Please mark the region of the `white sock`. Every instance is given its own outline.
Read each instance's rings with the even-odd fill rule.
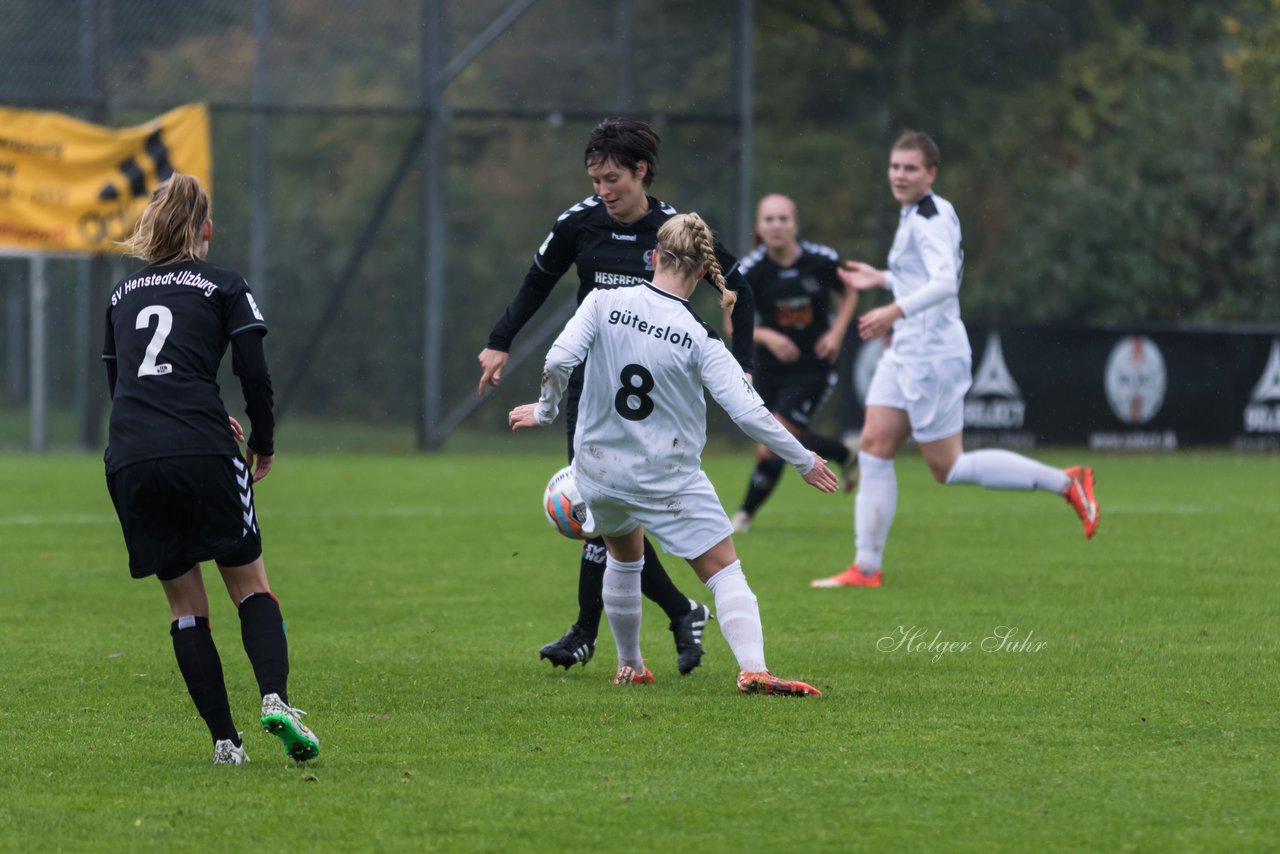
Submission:
[[[856,562],[859,570],[866,574],[873,574],[881,569],[884,550],[896,511],[897,491],[896,475],[893,460],[880,458],[864,452],[859,452],[860,482],[855,502],[855,524]]]
[[[1063,470],[1051,467],[1029,458],[1006,450],[991,449],[962,453],[957,459],[945,481],[947,485],[973,484],[991,489],[1024,490],[1028,491],[1037,489],[1059,493],[1065,492],[1070,483],[1070,479]]]
[[[604,609],[616,644],[619,666],[627,665],[639,672],[643,671],[644,666],[639,643],[642,612],[641,573],[644,563],[643,558],[633,562],[618,561],[611,555],[607,555],[602,592]]]
[[[762,626],[756,598],[748,584],[742,571],[740,561],[734,561],[707,580],[706,585],[715,598],[716,615],[721,631],[737,660],[741,672],[757,672],[766,670]]]

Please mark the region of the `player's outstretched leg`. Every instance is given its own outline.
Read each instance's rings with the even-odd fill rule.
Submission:
[[[763,632],[756,598],[743,575],[740,561],[735,560],[711,576],[705,583],[714,595],[722,633],[738,661],[740,672],[737,684],[739,692],[744,694],[759,693],[793,696],[820,696],[821,692],[806,683],[774,677],[767,669],[764,654]]]
[[[602,538],[595,538],[584,543],[580,561],[579,586],[579,613],[577,622],[560,638],[541,647],[539,651],[540,659],[551,660],[553,667],[560,666],[567,670],[574,664],[581,663],[584,667],[594,654],[600,620],[603,613],[602,590],[606,553]]]
[[[973,484],[992,489],[1041,490],[1059,493],[1075,511],[1082,523],[1086,539],[1091,539],[1096,533],[1099,521],[1099,509],[1094,494],[1094,476],[1091,467],[1078,466],[1060,470],[1013,452],[997,449],[989,449],[963,453],[957,458],[945,480],[948,485]]]

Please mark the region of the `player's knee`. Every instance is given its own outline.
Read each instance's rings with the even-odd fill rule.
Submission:
[[[861,435],[859,441],[859,451],[883,459],[890,459],[894,457],[896,451],[896,447],[889,437],[876,433],[864,431]]]

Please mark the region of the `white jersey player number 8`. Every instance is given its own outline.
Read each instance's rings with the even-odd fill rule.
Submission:
[[[615,410],[625,419],[632,421],[642,421],[654,412],[655,404],[649,394],[655,388],[656,384],[651,372],[640,364],[627,364],[620,373],[621,387],[616,394],[614,400]],[[631,405],[634,399],[635,405]]]
[[[138,377],[166,375],[172,373],[172,364],[166,363],[156,364],[159,353],[172,329],[172,313],[167,307],[160,305],[151,305],[142,309],[136,318],[135,328],[140,330],[148,328],[152,317],[156,318],[156,330],[147,348],[142,362],[137,372]]]

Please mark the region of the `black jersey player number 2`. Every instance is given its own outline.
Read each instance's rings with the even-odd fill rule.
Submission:
[[[616,411],[625,419],[632,421],[642,421],[654,412],[655,404],[649,394],[655,387],[656,383],[650,371],[642,365],[632,363],[624,367],[620,373],[621,387],[616,394],[614,402]]]
[[[144,358],[138,369],[138,377],[167,375],[172,372],[172,364],[166,363],[157,364],[157,357],[172,329],[173,317],[170,309],[162,305],[150,305],[140,310],[135,323],[135,328],[140,330],[149,328],[152,316],[156,318],[156,330],[145,352]]]

